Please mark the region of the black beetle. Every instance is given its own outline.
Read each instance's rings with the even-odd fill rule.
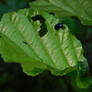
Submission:
[[[61,23],[59,23],[55,25],[55,29],[58,30],[61,28],[63,28],[63,24]]]

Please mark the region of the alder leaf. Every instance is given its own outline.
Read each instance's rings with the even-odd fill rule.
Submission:
[[[86,58],[83,55],[83,50],[82,46],[80,42],[76,37],[72,35],[68,27],[66,27],[68,26],[63,24],[63,27],[58,30],[55,29],[55,26],[59,23],[59,19],[56,18],[56,17],[45,12],[37,11],[33,11],[29,9],[23,9],[25,10],[21,10],[16,13],[16,12],[9,13],[4,15],[0,23],[0,53],[5,62],[15,62],[20,63],[23,69],[23,71],[29,75],[35,76],[42,72],[46,70],[51,71],[52,74],[59,76],[65,75],[73,71],[83,72],[83,76],[87,71],[88,73],[88,66]],[[81,67],[83,66],[78,64],[83,63],[85,67]],[[79,68],[81,70],[78,70],[78,66]]]

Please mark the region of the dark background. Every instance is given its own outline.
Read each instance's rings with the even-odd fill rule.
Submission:
[[[92,88],[91,89],[92,84],[88,89],[79,89],[75,87],[75,86],[71,84],[70,78],[65,76],[61,77],[57,77],[50,74],[50,72],[46,71],[43,73],[35,77],[29,76],[28,76],[23,72],[20,64],[16,63],[5,63],[1,57],[0,58],[0,92],[91,92]],[[92,72],[92,26],[86,26],[82,25],[79,19],[75,17],[68,18],[68,17],[63,20],[63,23],[67,24],[71,30],[72,33],[81,41],[85,52],[85,56],[88,60],[90,71],[90,75]],[[8,12],[16,11],[23,8],[29,8],[29,2],[35,1],[33,0],[0,0],[0,20],[2,16],[2,15]]]

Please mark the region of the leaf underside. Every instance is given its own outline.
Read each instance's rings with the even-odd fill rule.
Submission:
[[[80,19],[83,24],[88,25],[92,25],[92,0],[37,0],[32,3],[30,3],[30,5],[31,9],[35,10],[39,10],[51,12],[54,12],[58,17],[59,18],[67,16],[76,16]]]

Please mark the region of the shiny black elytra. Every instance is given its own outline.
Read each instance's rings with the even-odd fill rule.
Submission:
[[[55,29],[58,30],[61,28],[63,28],[63,24],[59,23],[55,25]]]

